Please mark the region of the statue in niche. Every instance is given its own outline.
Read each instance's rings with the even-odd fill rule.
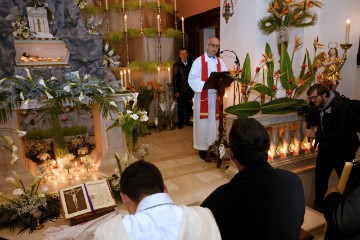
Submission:
[[[343,55],[340,59],[338,55],[338,50],[337,48],[338,44],[331,41],[328,45],[329,49],[327,57],[325,52],[320,53],[314,60],[314,66],[318,67],[322,67],[324,68],[322,73],[318,76],[318,81],[323,83],[327,85],[328,87],[334,89],[334,91],[342,78],[340,74],[340,71],[342,67],[346,61],[347,57],[346,51],[345,50]]]

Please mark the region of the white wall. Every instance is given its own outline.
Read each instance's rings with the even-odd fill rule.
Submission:
[[[291,34],[288,50],[290,55],[292,52],[294,39],[297,34],[304,43],[302,48],[295,55],[293,67],[296,75],[300,69],[302,60],[307,48],[311,56],[314,56],[313,43],[313,39],[319,36],[319,42],[327,46],[323,49],[316,52],[324,51],[328,51],[327,43],[334,42],[344,43],[345,39],[345,23],[347,19],[351,19],[350,41],[353,45],[348,52],[348,59],[341,71],[342,79],[337,91],[351,98],[360,99],[360,67],[357,66],[356,59],[359,46],[360,26],[360,0],[325,0],[323,9],[314,9],[318,14],[319,17],[317,25],[311,27],[300,29],[294,29]],[[251,60],[251,64],[253,71],[258,66],[260,61],[265,50],[265,42],[269,43],[275,56],[275,63],[278,63],[277,47],[276,45],[275,32],[268,36],[262,34],[257,26],[257,22],[263,17],[268,15],[266,10],[271,0],[233,0],[234,4],[234,14],[227,23],[221,15],[220,26],[221,50],[227,49],[235,51],[239,57],[242,66],[246,53],[249,53]],[[234,56],[230,53],[220,55],[230,69],[234,66]],[[227,105],[233,105],[233,91],[229,89]],[[343,50],[338,46],[339,56],[342,56]],[[222,9],[222,1],[220,0],[221,11]],[[298,70],[295,66],[299,66]],[[279,68],[276,65],[275,69]]]

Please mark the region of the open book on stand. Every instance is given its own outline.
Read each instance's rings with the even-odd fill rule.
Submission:
[[[64,213],[66,219],[70,219],[71,226],[83,222],[91,220],[110,212],[114,210],[115,205],[116,207],[116,202],[111,190],[107,179],[92,181],[66,188],[59,191],[59,195]]]

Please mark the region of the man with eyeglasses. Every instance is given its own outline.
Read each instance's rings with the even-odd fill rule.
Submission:
[[[215,37],[212,37],[207,40],[206,52],[195,60],[191,69],[188,80],[190,86],[193,90],[195,92],[193,109],[194,113],[193,132],[193,147],[199,150],[199,157],[206,161],[207,149],[216,141],[218,136],[219,112],[219,99],[217,95],[217,91],[214,89],[203,90],[203,87],[206,81],[212,72],[219,72],[228,70],[225,64],[221,59],[216,56],[218,52],[220,45],[219,39]]]
[[[317,116],[317,130],[316,132],[310,129],[305,130],[306,135],[318,142],[318,150],[315,171],[315,209],[322,212],[323,204],[323,199],[328,187],[328,181],[332,171],[334,168],[338,176],[340,176],[345,162],[353,160],[359,145],[359,139],[354,129],[352,121],[353,113],[351,109],[346,103],[342,101],[339,95],[332,90],[329,90],[323,83],[317,83],[310,87],[307,92],[308,99],[313,105],[319,109]]]

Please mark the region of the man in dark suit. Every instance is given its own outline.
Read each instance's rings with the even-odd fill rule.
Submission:
[[[191,121],[192,111],[192,100],[194,93],[188,83],[188,76],[191,69],[192,63],[188,59],[188,53],[187,49],[183,48],[179,51],[179,58],[173,66],[173,88],[174,94],[177,99],[178,107],[178,128],[181,129],[183,128],[184,124],[190,126],[192,125]]]
[[[240,117],[234,121],[229,136],[230,149],[231,151],[230,157],[237,167],[239,171],[231,180],[230,182],[221,186],[208,196],[201,205],[210,209],[215,217],[223,240],[234,239],[273,240],[299,240],[301,227],[304,219],[305,207],[304,193],[301,180],[296,174],[282,169],[275,169],[267,162],[270,143],[268,134],[264,126],[253,118]]]

